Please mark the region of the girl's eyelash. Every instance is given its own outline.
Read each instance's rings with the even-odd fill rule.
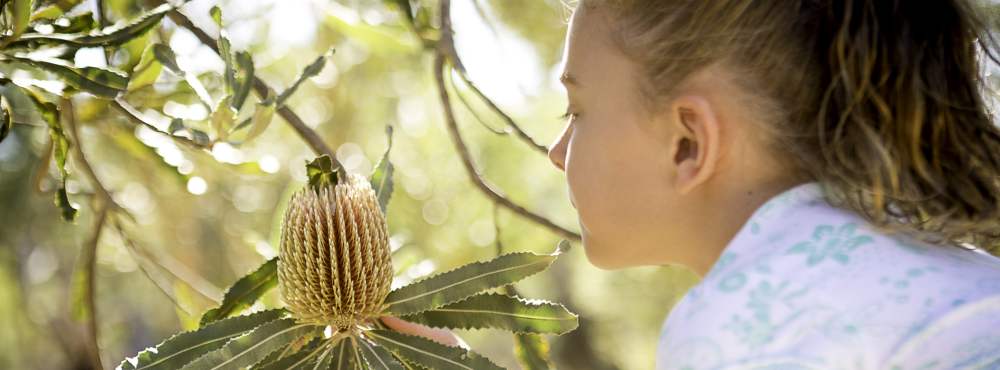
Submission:
[[[558,117],[558,119],[565,120],[573,117],[577,115],[576,113],[571,113],[568,109],[565,113]]]

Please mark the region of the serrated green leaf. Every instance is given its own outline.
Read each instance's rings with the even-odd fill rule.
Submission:
[[[291,317],[270,322],[255,329],[247,334],[229,341],[223,347],[209,353],[186,365],[181,369],[190,370],[209,370],[240,369],[253,365],[262,360],[274,351],[278,350],[301,337],[315,332],[318,327],[311,324],[298,324]]]
[[[549,358],[549,350],[547,342],[540,335],[528,334],[517,334],[515,337],[515,344],[514,349],[515,355],[524,370],[545,370],[554,369],[555,367],[551,362]]]
[[[392,126],[386,126],[386,133],[388,142],[386,150],[370,177],[370,182],[373,186],[376,193],[380,207],[383,213],[386,213],[388,204],[392,194],[394,186],[393,179],[394,167],[389,159],[389,155],[393,144],[393,131]]]
[[[33,0],[13,0],[11,4],[11,14],[10,25],[12,34],[8,36],[4,40],[4,44],[18,39],[22,35],[29,25],[33,6]]]
[[[266,99],[265,101],[257,104],[254,113],[249,122],[251,128],[243,142],[246,142],[255,138],[264,132],[271,122],[276,111],[273,99]]]
[[[127,89],[129,91],[133,91],[152,84],[157,80],[162,70],[163,65],[155,55],[155,49],[157,44],[147,46],[141,54],[139,62],[134,66]]]
[[[325,351],[329,350],[328,340],[319,336],[292,353],[287,353],[272,361],[263,360],[263,365],[255,365],[253,370],[300,370],[311,369],[316,363],[320,355]]]
[[[222,19],[222,15],[220,7],[216,5],[211,8],[209,13],[214,22],[217,26],[221,28],[223,25]]]
[[[234,95],[236,88],[236,81],[234,61],[234,57],[230,41],[224,32],[220,32],[220,35],[217,41],[218,53],[224,64],[224,70],[225,94],[228,96]]]
[[[38,8],[37,10],[33,11],[30,17],[29,23],[34,23],[35,21],[44,19],[48,20],[55,19],[64,14],[64,11],[55,5],[48,5]]]
[[[484,293],[431,310],[403,317],[405,320],[435,327],[454,329],[500,329],[520,333],[538,333],[561,334],[574,330],[578,325],[578,317],[559,304],[548,302],[530,302],[517,297],[493,293]]]
[[[186,128],[184,124],[183,119],[179,118],[173,118],[168,128],[168,133],[173,134],[174,134],[179,131],[183,131]]]
[[[78,48],[85,47],[112,46],[120,45],[140,36],[159,23],[166,14],[176,8],[171,4],[163,4],[139,17],[135,20],[123,25],[109,27],[97,33],[63,34],[54,33],[50,34],[28,33],[24,34],[16,41],[9,45],[21,47],[31,44],[59,44]]]
[[[438,274],[397,289],[390,292],[385,301],[386,306],[384,313],[399,316],[408,315],[437,308],[461,300],[489,289],[507,285],[544,270],[567,248],[568,243],[562,241],[554,254],[540,255],[528,252],[522,252],[503,255],[488,261],[469,264],[448,272]]]
[[[153,51],[154,55],[159,62],[170,71],[176,75],[183,78],[185,81],[195,92],[206,109],[213,110],[212,99],[207,90],[195,75],[187,73],[181,68],[177,62],[175,52],[166,45],[158,43],[153,46]]]
[[[55,195],[54,203],[61,210],[61,216],[64,221],[70,222],[74,221],[78,213],[78,209],[72,204],[68,197],[68,194],[66,190],[66,182],[64,179]]]
[[[173,73],[179,76],[183,76],[185,72],[181,70],[176,60],[176,55],[170,47],[161,43],[152,44],[152,51],[155,58],[157,60],[165,67]]]
[[[472,370],[503,369],[482,356],[459,347],[452,347],[443,345],[425,338],[403,334],[388,330],[371,330],[366,332],[366,335],[396,355],[430,369],[441,370]]]
[[[283,106],[287,100],[298,88],[304,81],[319,74],[324,67],[328,58],[334,54],[335,50],[331,48],[328,52],[318,57],[311,63],[303,69],[301,73],[291,85],[279,94],[276,101],[276,105],[279,107]]]
[[[229,130],[236,118],[236,112],[231,108],[230,103],[232,96],[228,95],[219,101],[211,115],[211,123],[219,140],[225,140],[228,135]]]
[[[0,142],[2,142],[9,134],[12,129],[13,115],[12,110],[6,98],[0,95]]]
[[[330,350],[331,355],[331,361],[329,369],[344,370],[358,370],[362,369],[364,364],[359,351],[356,345],[356,341],[351,337],[342,339]]]
[[[74,88],[88,92],[100,97],[113,98],[128,87],[128,76],[115,71],[96,67],[76,67],[60,59],[48,58],[34,58],[18,56],[11,56],[9,60],[33,66],[54,74]]]
[[[242,107],[250,93],[253,85],[255,72],[252,56],[247,51],[240,51],[235,54],[235,60],[239,75],[235,82],[236,84],[231,106],[234,110],[239,111]]]
[[[200,325],[204,326],[210,323],[230,316],[250,307],[264,294],[277,285],[277,256],[267,261],[252,272],[241,278],[227,290],[219,307],[209,310],[201,317]]]
[[[205,132],[198,129],[189,129],[192,135],[192,139],[196,144],[201,146],[205,146],[209,145],[210,141],[209,136]]]
[[[363,358],[367,364],[369,369],[376,370],[406,370],[404,366],[398,362],[391,352],[384,348],[376,344],[370,343],[364,339],[358,339],[356,343],[358,344],[361,349],[361,353]]]
[[[66,169],[66,162],[70,146],[70,142],[62,127],[58,107],[53,103],[45,101],[38,93],[28,88],[20,87],[20,89],[29,99],[33,104],[42,120],[45,121],[49,129],[49,134],[53,144],[53,155],[56,165],[61,177],[60,182],[60,186],[57,190],[54,196],[54,203],[60,209],[62,218],[68,222],[73,221],[78,213],[78,210],[69,199],[66,189],[66,181],[68,177],[68,172]]]
[[[141,352],[133,359],[127,359],[121,363],[120,368],[124,370],[158,370],[177,369],[205,354],[224,346],[228,340],[243,334],[255,328],[278,319],[285,314],[285,310],[269,310],[218,321],[197,330],[178,334],[168,339],[152,349]]]
[[[97,27],[97,22],[95,21],[91,12],[87,12],[74,16],[65,18],[61,18],[52,23],[54,33],[63,33],[61,34],[88,32]],[[58,11],[58,7],[53,7]]]
[[[324,154],[307,163],[306,168],[309,181],[309,185],[315,188],[320,188],[326,186],[332,186],[338,184],[338,175],[337,170],[334,166],[332,160],[329,156]]]

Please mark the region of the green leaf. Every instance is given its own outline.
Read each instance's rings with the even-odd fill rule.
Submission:
[[[5,44],[11,41],[17,40],[24,32],[27,28],[30,22],[31,14],[33,6],[33,0],[14,0],[11,4],[11,20],[10,18],[11,35],[6,38],[3,43]]]
[[[252,57],[249,52],[243,51],[235,53],[235,59],[238,69],[239,75],[235,82],[236,83],[233,100],[231,102],[231,107],[238,112],[242,107],[250,93],[254,80],[254,76],[255,72]]]
[[[276,104],[279,107],[283,106],[288,98],[293,94],[304,81],[319,74],[325,66],[327,58],[333,55],[336,50],[331,48],[328,52],[316,58],[314,61],[304,68],[300,74],[292,84],[278,95]]]
[[[390,351],[383,347],[369,342],[364,339],[360,339],[356,341],[361,349],[362,356],[366,362],[369,369],[376,370],[406,370],[401,363],[399,363]]]
[[[174,134],[179,131],[183,131],[186,128],[184,124],[183,119],[179,118],[173,118],[168,128],[168,133],[173,134]]]
[[[503,369],[484,357],[473,352],[457,347],[446,346],[425,338],[403,334],[387,330],[370,330],[365,333],[376,342],[403,359],[419,364],[424,367],[436,370],[470,370]]]
[[[12,129],[13,113],[11,108],[7,100],[0,94],[0,142],[2,142],[8,135]]]
[[[35,21],[44,19],[48,20],[55,19],[64,14],[64,11],[55,5],[48,5],[38,8],[37,10],[33,11],[30,17],[29,23],[34,23]]]
[[[78,214],[78,210],[71,202],[68,197],[68,194],[66,190],[66,181],[64,179],[56,193],[54,200],[55,205],[61,210],[61,216],[64,221],[70,222],[74,221],[77,214]]]
[[[168,12],[172,11],[176,8],[169,4],[164,4],[146,13],[130,23],[118,26],[109,27],[97,33],[87,34],[83,33],[77,34],[43,34],[35,33],[23,34],[20,39],[10,44],[10,46],[24,47],[30,44],[57,44],[80,48],[84,47],[117,46],[139,37],[159,23]]]
[[[223,26],[221,9],[216,5],[217,6],[213,6],[210,10],[210,15],[216,25],[221,28]]]
[[[311,366],[315,365],[320,355],[324,352],[329,350],[326,339],[320,336],[312,340],[308,343],[292,353],[281,356],[277,360],[261,365],[254,366],[254,370],[286,370],[311,369]]]
[[[514,349],[515,355],[524,370],[547,370],[556,368],[549,359],[549,350],[547,342],[540,335],[526,334],[517,334],[515,337],[515,345]]]
[[[208,135],[205,132],[198,129],[191,129],[190,131],[192,136],[192,140],[198,145],[202,146],[206,146],[210,144],[210,140]]]
[[[155,57],[162,65],[175,74],[179,76],[184,76],[185,72],[180,68],[176,60],[176,55],[170,47],[161,43],[152,44],[152,52]]]
[[[133,91],[146,86],[151,85],[157,80],[162,71],[163,65],[156,56],[156,46],[161,44],[154,44],[146,47],[142,53],[139,61],[133,69],[127,89],[129,91]]]
[[[58,19],[52,23],[53,29],[54,32],[63,34],[72,33],[88,32],[97,27],[97,22],[95,21],[91,12],[87,12],[71,17]],[[54,8],[58,10],[58,7]]]
[[[153,348],[139,353],[135,358],[123,361],[119,367],[123,370],[142,370],[177,369],[205,354],[222,347],[229,340],[255,328],[278,319],[285,314],[285,310],[269,310],[222,320],[194,331],[178,334],[170,338]]]
[[[234,95],[236,88],[236,81],[234,61],[234,57],[230,41],[224,32],[221,32],[217,42],[219,56],[224,61],[224,73],[225,91],[226,95]]]
[[[386,213],[388,204],[392,194],[394,186],[393,181],[394,165],[389,161],[389,156],[393,142],[393,131],[392,126],[386,125],[386,133],[388,142],[386,150],[370,177],[370,182],[373,186],[378,198],[379,205],[383,213]]]
[[[310,186],[314,188],[320,188],[324,186],[335,186],[338,182],[338,174],[337,170],[334,166],[332,160],[329,156],[324,154],[318,157],[311,162],[307,163],[306,168]]]
[[[548,302],[530,302],[517,297],[493,293],[487,293],[472,296],[464,300],[413,315],[402,317],[406,320],[431,326],[453,329],[482,329],[487,328],[507,330],[517,333],[540,333],[561,334],[574,330],[578,325],[577,316],[570,312],[562,305]]]
[[[276,351],[303,336],[314,333],[318,327],[311,324],[298,324],[291,317],[270,322],[261,326],[247,334],[231,340],[222,347],[205,355],[186,365],[182,369],[190,370],[201,369],[207,370],[240,369],[253,365],[267,357],[271,352]]]
[[[66,161],[70,146],[70,142],[63,129],[60,119],[58,107],[53,103],[45,101],[39,94],[28,88],[20,87],[20,89],[29,99],[33,104],[42,120],[45,121],[49,129],[49,134],[53,144],[53,155],[61,177],[61,181],[59,189],[55,192],[54,203],[61,211],[61,216],[65,221],[70,222],[74,220],[78,212],[78,210],[71,202],[66,191],[66,180],[68,176],[68,172],[66,169]]]
[[[273,98],[270,98],[257,104],[252,118],[248,122],[253,125],[243,142],[249,141],[263,133],[269,125],[273,118],[276,109]]]
[[[528,252],[510,253],[485,262],[477,262],[463,266],[451,271],[435,275],[392,291],[386,298],[384,313],[400,316],[408,315],[437,308],[466,298],[489,289],[507,285],[544,270],[562,253],[568,248],[568,242],[562,241],[555,252],[549,255],[540,255]]]
[[[120,72],[94,67],[76,67],[60,59],[48,58],[33,58],[18,56],[11,56],[8,60],[30,65],[57,75],[62,80],[74,88],[88,92],[100,97],[113,98],[128,87],[128,77]]]
[[[166,45],[158,43],[153,45],[153,53],[157,60],[170,71],[174,74],[184,79],[187,84],[191,87],[199,98],[204,107],[210,111],[214,110],[214,105],[211,97],[207,90],[195,75],[187,73],[181,68],[177,62],[175,52]]]
[[[409,0],[385,0],[385,2],[399,7],[404,16],[404,20],[412,23],[414,19],[413,11]]]
[[[339,341],[331,350],[331,364],[330,369],[345,370],[358,370],[363,369],[364,363],[357,346],[356,340],[352,337],[347,337]]]
[[[230,316],[250,307],[264,294],[272,289],[277,283],[277,256],[266,262],[249,274],[241,278],[227,290],[219,307],[209,310],[201,317],[200,325],[204,326],[210,323]]]
[[[232,95],[228,95],[219,101],[211,115],[210,120],[219,140],[225,140],[228,135],[229,129],[235,120],[237,112],[232,109],[230,103],[232,99]]]

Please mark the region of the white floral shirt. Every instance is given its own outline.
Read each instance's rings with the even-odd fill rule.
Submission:
[[[692,288],[672,310],[663,325],[657,351],[656,369],[767,369],[772,370],[827,369],[929,370],[934,369],[1000,369],[1000,259],[982,252],[923,243],[902,236],[879,233],[855,212],[833,207],[823,199],[820,184],[813,182],[796,186],[768,200],[745,223],[701,282]]]

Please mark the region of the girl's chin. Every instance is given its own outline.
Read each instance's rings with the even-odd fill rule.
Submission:
[[[581,233],[582,239],[582,244],[589,262],[594,266],[600,269],[607,270],[614,270],[629,267],[633,265],[622,259],[621,253],[616,253],[615,246],[600,242],[594,239],[584,228]]]

